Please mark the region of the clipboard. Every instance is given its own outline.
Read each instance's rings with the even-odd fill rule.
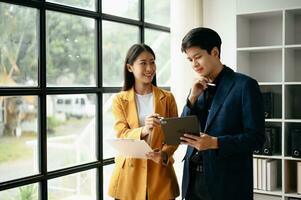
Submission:
[[[143,140],[130,139],[122,138],[117,138],[113,139],[110,139],[106,141],[117,151],[117,154],[122,156],[130,158],[134,158],[147,159],[146,154],[153,151],[149,145]]]
[[[199,136],[200,129],[198,120],[197,116],[193,115],[189,116],[182,117],[168,118],[164,118],[160,119],[161,128],[162,128],[165,138],[165,143],[169,145],[177,145],[181,143],[180,137],[184,135],[184,133],[187,133]]]

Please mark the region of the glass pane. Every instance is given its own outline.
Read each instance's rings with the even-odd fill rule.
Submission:
[[[106,200],[112,200],[113,198],[109,196],[108,195],[109,182],[114,168],[114,166],[112,163],[111,165],[107,165],[103,167],[103,199]]]
[[[83,17],[55,12],[48,11],[46,15],[46,24],[47,22],[46,32],[47,50],[46,48],[47,64],[47,86],[95,86],[96,74],[96,57],[95,28],[95,20],[93,19]]]
[[[74,7],[90,10],[95,11],[96,9],[96,4],[95,0],[46,0],[46,1],[60,4]]]
[[[127,51],[132,45],[138,42],[139,35],[139,31],[138,27],[113,22],[103,21],[103,53],[103,86],[121,86],[123,82],[124,59],[125,59]]]
[[[53,179],[51,179],[48,183],[48,199],[51,200],[96,200],[96,170],[88,170],[90,171],[86,171],[79,173],[73,174],[66,176]]]
[[[148,22],[160,25],[166,26],[170,26],[170,0],[159,0],[161,1],[153,0],[145,0],[145,21]]]
[[[165,32],[157,31],[149,29],[145,29],[145,43],[149,45],[154,51],[156,55],[157,73],[156,71],[157,77],[157,82],[159,86],[169,86],[169,82],[171,74],[170,59],[170,34]]]
[[[0,67],[0,87],[13,87],[34,86],[38,86],[38,69],[37,24],[37,10],[31,8],[13,5],[4,3],[0,3]]]
[[[103,94],[103,158],[105,159],[114,157],[115,149],[109,144],[107,140],[110,139],[115,138],[115,132],[113,127],[114,123],[114,118],[112,112],[112,101],[115,96],[115,94]]]
[[[39,198],[39,189],[38,184],[30,184],[32,185],[28,185],[20,187],[2,191],[0,193],[0,199],[7,200],[38,200]]]
[[[102,12],[105,13],[133,19],[138,19],[139,17],[138,7],[139,5],[138,0],[102,0]]]
[[[37,162],[38,158],[37,143],[38,134],[37,113],[38,98],[35,96],[0,96],[0,175],[0,182],[6,181],[31,175],[35,174],[39,171]]]
[[[79,94],[75,95],[51,95],[47,96],[47,142],[48,164],[48,171],[70,166],[90,162],[96,160],[95,143],[96,145],[95,134],[96,136],[95,124],[96,102],[96,96],[93,94]]]

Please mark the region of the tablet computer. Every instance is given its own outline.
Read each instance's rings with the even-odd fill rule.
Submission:
[[[165,143],[171,145],[175,145],[180,144],[180,137],[184,135],[184,133],[187,133],[199,136],[200,129],[199,128],[199,124],[197,116],[193,115],[191,116],[180,117],[170,118],[162,118],[160,121],[161,127],[163,131],[165,138]]]

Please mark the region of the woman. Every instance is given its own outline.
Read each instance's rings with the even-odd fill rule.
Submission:
[[[164,144],[164,136],[159,124],[159,117],[174,117],[178,116],[175,99],[171,93],[156,87],[156,72],[155,55],[152,49],[148,46],[144,44],[135,44],[129,49],[125,60],[124,71],[124,82],[123,91],[117,94],[113,102],[112,108],[115,119],[114,127],[118,138],[128,138],[146,141],[154,151],[147,154],[147,159],[139,159],[120,157],[115,157],[115,168],[112,175],[109,188],[109,195],[116,199],[125,200],[166,200],[175,199],[179,194],[178,184],[174,169],[172,165],[174,161],[172,156],[177,147]]]

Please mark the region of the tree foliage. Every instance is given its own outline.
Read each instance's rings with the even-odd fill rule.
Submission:
[[[36,85],[37,83],[38,62],[37,55],[37,43],[36,28],[37,24],[36,20],[37,16],[37,10],[30,8],[22,8],[22,10],[20,6],[15,6],[8,4],[0,3],[0,31],[0,84],[12,86],[17,84],[26,85]]]
[[[49,11],[47,11],[46,17],[47,21],[46,37],[47,41],[46,45],[47,59],[47,83],[51,85],[69,86],[76,85],[95,85],[96,54],[96,50],[95,20],[87,18],[66,14]]]
[[[96,23],[94,19],[51,11],[46,11],[46,70],[47,84],[51,86],[86,86],[95,85],[96,79],[96,60]],[[38,66],[39,60],[38,56],[39,48],[39,12],[37,9],[3,3],[0,3],[0,86],[7,85],[38,86]],[[102,67],[103,81],[105,86],[121,86],[123,78],[123,64],[127,49],[133,44],[139,42],[139,27],[112,22],[102,21]],[[165,0],[164,2],[155,4],[150,1],[146,1],[146,14],[152,17],[152,21],[165,23],[169,23],[169,20],[165,20],[161,13],[168,13],[169,4],[169,0]],[[169,42],[165,39],[162,43],[154,47],[155,52],[159,58],[158,68],[163,68],[169,60]],[[94,0],[85,1],[79,0],[51,0],[51,2],[61,3],[82,8],[93,8]],[[150,45],[155,44],[159,34],[158,33],[146,34],[146,42]],[[169,75],[168,69],[162,76],[162,82],[158,76],[159,83],[167,82]],[[135,4],[130,4],[127,13],[138,12]],[[150,5],[156,9],[149,9]]]

